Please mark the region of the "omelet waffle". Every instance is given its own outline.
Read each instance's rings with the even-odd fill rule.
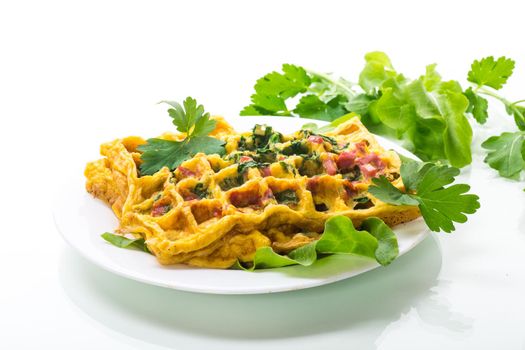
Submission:
[[[321,135],[304,129],[286,137],[265,125],[256,125],[252,132],[238,133],[221,118],[215,117],[217,124],[215,130],[209,135],[225,142],[225,155],[199,153],[172,171],[165,167],[154,174],[140,176],[141,153],[136,148],[147,141],[139,137],[128,137],[103,144],[101,148],[102,159],[89,163],[85,170],[87,191],[110,205],[120,222],[117,232],[139,235],[145,239],[147,246],[162,265],[182,263],[201,267],[228,268],[238,261],[251,262],[258,247],[269,246],[278,253],[286,253],[319,238],[326,220],[335,215],[344,215],[350,217],[357,228],[364,219],[373,216],[379,217],[391,226],[412,220],[420,215],[416,207],[389,205],[375,198],[367,191],[372,178],[383,175],[396,187],[403,187],[399,174],[400,160],[395,152],[384,150],[356,117],[344,122],[332,131]],[[181,141],[185,135],[166,133],[159,138]]]

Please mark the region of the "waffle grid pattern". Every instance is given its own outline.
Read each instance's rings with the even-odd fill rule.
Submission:
[[[342,174],[328,175],[329,168],[343,152],[362,151],[361,158],[374,154],[381,160],[382,168],[375,176],[384,175],[396,186],[403,186],[399,177],[400,162],[396,153],[384,150],[355,117],[327,135],[346,147],[338,154],[331,149],[331,145],[325,142],[309,142],[310,152],[317,154],[322,172],[313,176],[300,175],[307,157],[303,155],[281,155],[274,163],[246,167],[239,173],[242,164],[253,161],[254,152],[239,152],[240,139],[250,134],[238,134],[221,118],[213,136],[226,141],[227,156],[199,154],[183,163],[172,172],[165,168],[151,176],[139,176],[140,155],[135,148],[145,140],[133,137],[118,140],[102,145],[101,152],[106,158],[87,164],[86,172],[88,192],[109,203],[120,220],[119,232],[138,234],[145,238],[148,246],[162,264],[184,263],[197,266],[228,268],[238,259],[245,262],[251,261],[256,248],[269,245],[276,251],[285,253],[318,238],[326,220],[335,215],[345,215],[351,218],[356,226],[367,217],[378,216],[391,226],[414,219],[419,213],[416,208],[388,205],[376,199],[367,192],[371,179],[362,175],[359,181],[351,181]],[[300,136],[283,136],[277,147],[287,146]],[[164,138],[180,139],[180,135],[164,134]]]

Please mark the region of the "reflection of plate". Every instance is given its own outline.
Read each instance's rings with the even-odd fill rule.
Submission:
[[[110,209],[100,201],[91,197],[84,189],[84,176],[80,173],[71,177],[69,181],[64,183],[56,198],[54,210],[56,225],[66,241],[90,261],[114,273],[146,283],[182,290],[207,293],[234,294],[250,294],[275,292],[302,289],[330,283],[357,275],[375,268],[379,266],[374,260],[350,256],[335,255],[319,260],[311,267],[293,266],[276,269],[256,271],[252,273],[236,270],[221,270],[197,268],[180,265],[166,267],[159,265],[155,258],[141,251],[117,248],[107,243],[100,237],[101,233],[114,230],[118,224],[117,220]],[[418,244],[426,236],[427,230],[424,221],[420,218],[412,222],[397,226],[394,230],[398,238],[400,254],[404,254]],[[264,123],[274,126],[279,132],[290,133],[298,129],[304,120],[292,118],[258,117],[247,117],[228,120],[239,130],[248,130],[256,123]],[[411,156],[407,151],[383,138],[378,137],[379,142],[387,149],[393,149],[405,155]]]

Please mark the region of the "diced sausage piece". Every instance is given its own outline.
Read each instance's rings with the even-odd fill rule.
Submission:
[[[184,201],[189,201],[199,199],[199,198],[196,194],[192,192],[187,192],[189,193],[185,193],[183,196]]]
[[[263,177],[267,177],[272,175],[271,172],[270,168],[268,167],[264,167],[259,169]]]
[[[354,151],[345,151],[340,154],[337,160],[337,165],[339,169],[350,169],[354,167],[355,166],[356,158],[356,152]]]
[[[260,197],[257,189],[251,189],[247,191],[246,190],[242,191],[235,191],[230,194],[230,202],[236,207],[241,208],[246,207],[251,205],[255,205],[260,203]]]
[[[307,140],[312,143],[318,144],[322,144],[324,140],[323,139],[321,136],[314,135],[310,135]]]
[[[356,151],[358,156],[362,156],[366,154],[367,151],[366,150],[368,142],[366,141],[361,141],[355,144],[355,149]]]
[[[212,213],[213,217],[221,217],[222,215],[222,208],[215,207],[214,209],[213,207]]]
[[[327,156],[322,162],[327,174],[330,175],[335,175],[337,172],[337,167],[336,163],[331,156]]]
[[[161,205],[155,206],[152,208],[151,215],[154,217],[161,216],[165,214],[171,209],[171,205],[169,204],[164,204],[166,205]]]
[[[196,173],[189,169],[181,166],[180,166],[176,169],[185,177],[195,177],[196,175]]]
[[[354,197],[358,192],[354,185],[350,181],[346,181],[343,185],[344,191],[345,191],[344,195],[346,201],[347,200]]]
[[[274,198],[274,196],[272,191],[269,187],[264,193],[261,199],[261,205],[265,205],[270,199]]]
[[[365,177],[370,178],[375,177],[378,171],[379,170],[372,165],[370,164],[366,164],[361,166],[360,167],[361,171]]]
[[[357,162],[359,165],[360,169],[364,176],[369,178],[374,177],[378,174],[377,173],[385,168],[385,164],[379,157],[376,153],[370,153],[365,156],[357,160]]]
[[[315,193],[318,191],[319,185],[319,181],[320,183],[319,177],[316,176],[309,179],[308,178],[306,189],[313,193]]]

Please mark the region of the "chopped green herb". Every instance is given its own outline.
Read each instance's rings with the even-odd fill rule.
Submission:
[[[241,151],[250,151],[254,150],[254,148],[253,139],[251,135],[246,137],[245,136],[241,136],[238,144],[238,150]]]
[[[279,161],[279,164],[284,172],[287,173],[294,173],[292,165],[283,161]]]
[[[254,160],[255,160],[259,163],[273,163],[276,161],[277,157],[277,153],[274,151],[267,149],[258,149],[254,155],[252,156]]]
[[[295,140],[290,143],[290,144],[283,148],[282,152],[281,153],[285,155],[301,155],[308,154],[309,151],[307,146],[305,142],[301,141]]]
[[[321,161],[319,157],[319,155],[315,154],[312,155],[303,157],[303,161],[299,169],[299,174],[303,176],[312,177],[321,174],[323,171],[323,169]]]
[[[244,175],[242,174],[246,173],[249,168],[259,168],[264,165],[262,164],[260,164],[255,161],[251,160],[238,164],[238,166],[237,171],[239,175]]]
[[[203,183],[198,183],[194,188],[192,192],[196,195],[201,199],[206,198],[208,195],[208,190]]]
[[[252,134],[253,132],[253,140],[255,149],[266,148],[271,140],[274,141],[280,138],[278,133],[274,133],[272,127],[266,125],[262,125],[256,124],[253,129]]]
[[[346,170],[348,169],[343,169],[342,177],[350,181],[355,181],[357,180],[362,176],[360,168],[358,166],[354,166],[353,168]]]
[[[276,193],[274,193],[274,196],[278,203],[288,205],[292,204],[296,204],[298,203],[298,199],[295,191],[290,189],[291,190],[286,190]]]
[[[238,187],[243,184],[242,183],[242,177],[241,180],[239,176],[234,176],[230,177],[227,177],[222,180],[219,184],[220,188],[224,191],[227,191],[233,188]]]

